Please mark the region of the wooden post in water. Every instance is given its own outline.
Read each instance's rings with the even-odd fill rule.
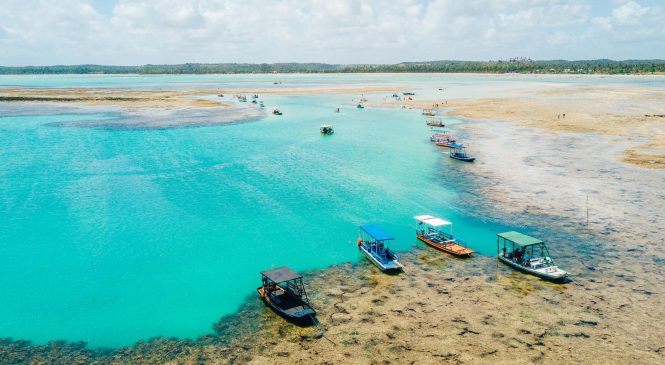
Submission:
[[[586,195],[586,224],[588,228],[589,222],[589,209],[588,205],[589,201],[588,192]]]

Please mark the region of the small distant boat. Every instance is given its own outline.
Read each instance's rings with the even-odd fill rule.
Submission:
[[[437,144],[445,147],[449,147],[449,145],[455,143],[455,138],[451,133],[447,132],[437,132],[430,137],[430,141]]]
[[[399,98],[399,95],[395,93],[391,96],[394,98]]]
[[[433,109],[422,109],[422,113],[421,114],[429,117],[433,117],[436,115],[433,113]]]
[[[410,95],[412,96],[416,94],[413,92],[403,92],[402,94],[406,96]]]
[[[263,108],[264,107],[266,106],[264,104],[263,101],[260,101],[259,106]]]
[[[241,102],[247,102],[247,100],[246,96],[242,95],[237,95],[238,100]]]
[[[281,115],[283,114],[278,108],[274,108],[272,112],[272,114],[277,115]]]
[[[259,98],[258,94],[254,94],[253,96],[252,94],[252,99],[258,99]]]
[[[357,103],[357,108],[360,109],[364,109],[364,106],[363,105],[359,103],[358,105]]]
[[[416,237],[423,242],[439,250],[461,257],[470,257],[475,251],[466,247],[466,243],[462,240],[452,235],[452,223],[448,221],[429,215],[414,216],[417,223],[416,230]],[[449,232],[443,232],[441,228],[449,227]]]
[[[251,102],[251,103],[256,104],[257,104],[256,98],[255,100],[254,98]]]
[[[389,241],[394,240],[392,236],[378,226],[373,224],[368,224],[359,226],[360,234],[357,243],[359,250],[374,264],[385,273],[395,273],[403,271],[403,267],[399,261],[398,257],[388,246]]]
[[[363,96],[365,95],[361,95],[360,103],[361,102],[365,102],[369,101]]]
[[[280,267],[275,269],[263,271],[261,272],[262,280],[262,285],[257,288],[257,292],[265,303],[281,316],[294,323],[301,325],[307,325],[316,324],[315,316],[316,312],[311,306],[308,299],[302,279],[302,275],[294,271],[287,267]]]
[[[332,135],[334,132],[333,126],[331,125],[324,125],[320,126],[320,133],[323,135]]]
[[[220,97],[224,97],[224,94],[219,94],[216,96]]]
[[[340,109],[338,106],[335,111],[336,113],[340,113]]]
[[[452,149],[450,152],[449,157],[458,160],[468,162],[474,162],[476,158],[471,156],[466,153],[466,147],[458,144],[452,143],[451,143],[447,146]]]
[[[500,261],[516,269],[536,276],[546,280],[557,282],[564,282],[569,274],[556,266],[551,258],[546,244],[542,240],[514,231],[497,234],[497,256]]]
[[[434,117],[433,113],[432,115],[428,116],[427,120],[426,121],[426,125],[434,127],[445,127],[445,125],[441,119],[439,118]]]

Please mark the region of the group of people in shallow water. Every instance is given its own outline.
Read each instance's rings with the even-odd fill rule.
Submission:
[[[515,249],[511,254],[506,255],[506,247],[504,247],[503,250],[503,256],[516,262],[528,267],[530,264],[531,259],[533,258],[532,253],[533,252],[527,250],[525,254],[519,247]]]

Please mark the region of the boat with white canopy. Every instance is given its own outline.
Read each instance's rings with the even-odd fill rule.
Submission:
[[[466,247],[466,243],[462,240],[453,236],[452,231],[452,222],[429,215],[420,215],[414,217],[417,223],[416,230],[416,237],[425,243],[439,250],[461,257],[470,257],[475,251]],[[448,232],[443,231],[448,229]]]

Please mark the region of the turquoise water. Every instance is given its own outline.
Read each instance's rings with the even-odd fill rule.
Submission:
[[[362,260],[354,244],[359,223],[378,223],[397,237],[393,247],[401,252],[415,245],[412,216],[429,213],[453,220],[456,232],[482,254],[493,254],[495,232],[508,228],[477,221],[455,206],[456,192],[442,184],[439,178],[442,168],[455,175],[457,164],[428,142],[429,130],[418,110],[356,109],[347,105],[355,95],[313,95],[309,96],[263,97],[267,105],[280,105],[284,116],[268,116],[257,122],[214,127],[129,130],[56,126],[52,123],[122,117],[98,111],[91,114],[54,113],[41,115],[38,107],[29,107],[21,116],[0,114],[0,241],[0,335],[42,343],[55,339],[90,342],[91,346],[121,346],[159,335],[192,338],[212,331],[212,324],[224,315],[234,312],[259,283],[258,271],[286,264],[297,270],[317,269],[340,263]],[[79,86],[81,77],[61,78],[41,86]],[[334,136],[320,137],[317,127],[325,122],[335,125]],[[296,77],[321,87],[321,76],[300,76]],[[110,80],[98,77],[89,79],[91,86]],[[201,86],[197,77],[190,77],[186,83]],[[144,77],[136,77],[136,87],[143,87]],[[345,105],[340,114],[332,113],[338,105]],[[131,86],[131,77],[122,80]]]

